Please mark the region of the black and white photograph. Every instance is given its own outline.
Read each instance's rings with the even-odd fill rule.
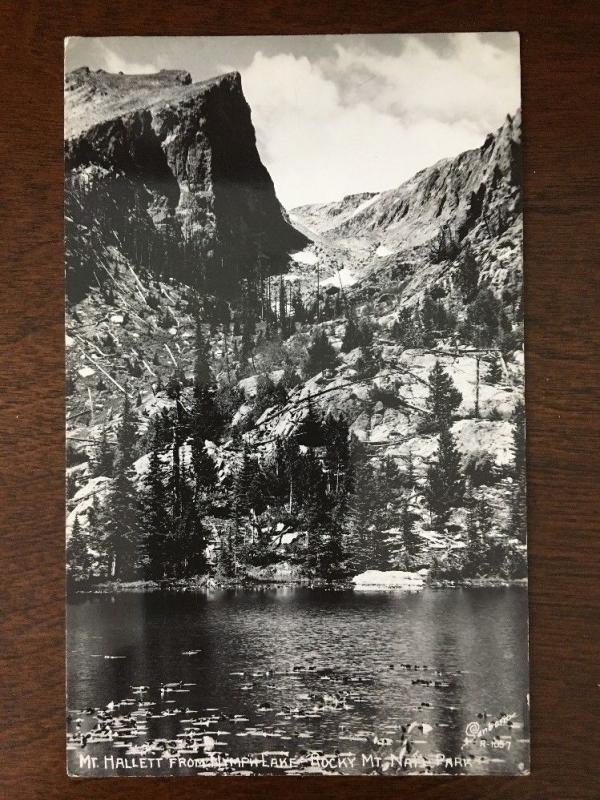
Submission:
[[[520,41],[517,32],[178,37],[70,37],[65,40],[64,125],[66,504],[66,763],[69,776],[529,775],[529,698],[524,369]]]

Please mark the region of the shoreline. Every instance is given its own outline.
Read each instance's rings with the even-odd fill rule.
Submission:
[[[238,589],[252,590],[274,588],[298,588],[326,590],[340,592],[356,590],[355,585],[349,581],[330,582],[315,580],[261,580],[248,578],[244,579],[218,579],[208,576],[201,578],[157,581],[149,580],[125,581],[107,581],[83,588],[73,587],[67,591],[67,596],[78,595],[118,594],[135,593],[175,593],[211,590]],[[466,578],[458,581],[440,580],[426,581],[422,587],[409,589],[400,587],[374,585],[361,587],[360,592],[378,592],[391,593],[409,591],[421,591],[426,588],[435,589],[493,588],[528,587],[528,578],[518,578],[482,577],[480,578]]]

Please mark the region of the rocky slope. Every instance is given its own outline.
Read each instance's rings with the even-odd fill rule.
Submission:
[[[460,249],[469,243],[481,264],[481,282],[490,285],[499,293],[506,289],[516,296],[520,294],[522,279],[521,143],[521,114],[519,110],[514,116],[508,115],[500,128],[487,136],[481,147],[442,161],[421,171],[398,187],[378,194],[363,194],[346,197],[336,203],[297,207],[290,212],[290,218],[316,242],[312,249],[344,251],[347,269],[357,278],[377,286],[384,284],[388,275],[397,286],[400,278],[404,302],[417,303],[427,286],[442,282],[451,291],[448,269]]]
[[[132,400],[138,436],[134,464],[138,489],[149,469],[150,427],[160,414],[175,415],[175,402],[164,387],[175,372],[182,379],[181,407],[192,408],[197,315],[210,352],[210,366],[219,388],[236,399],[225,432],[205,447],[218,472],[218,492],[240,471],[240,440],[263,465],[272,460],[277,440],[296,436],[312,407],[321,416],[342,414],[377,470],[389,457],[404,475],[411,462],[416,482],[410,500],[424,565],[466,548],[466,507],[455,508],[445,532],[434,528],[425,499],[426,470],[435,461],[439,435],[424,428],[429,375],[438,360],[463,397],[450,426],[465,470],[484,463],[488,471],[473,493],[490,506],[493,525],[489,538],[520,544],[506,532],[512,494],[514,411],[523,395],[523,359],[519,305],[521,290],[520,119],[510,117],[480,148],[438,163],[390,192],[353,194],[338,203],[294,209],[288,220],[258,154],[250,114],[237,73],[192,85],[186,72],[167,72],[152,76],[115,76],[81,69],[66,78],[66,247],[69,300],[67,317],[68,528],[76,520],[93,535],[89,511],[109,493],[112,477],[98,473],[94,463],[103,434],[114,447],[126,393]],[[397,334],[395,325],[407,308],[420,331],[424,302],[432,293],[452,317],[452,325],[415,344]],[[488,290],[501,302],[503,329],[493,341],[473,344],[467,325],[479,320],[471,311]],[[294,526],[288,516],[273,528],[278,555],[273,574],[297,574],[291,555],[303,523]],[[342,348],[351,313],[370,327],[376,364],[365,375],[364,348]],[[314,374],[303,373],[308,345],[317,332],[324,332],[337,355],[336,362]],[[268,374],[276,385],[282,381],[284,365],[297,372],[297,379],[273,405],[257,407],[258,378]],[[248,286],[261,284],[254,331],[246,336],[240,323],[248,313]],[[468,249],[479,267],[468,299],[458,275]],[[224,509],[203,521],[212,534],[211,551],[220,551]],[[385,531],[392,553],[401,549],[400,505],[389,511],[399,519]],[[179,460],[190,468],[190,441],[181,442]],[[488,375],[495,359],[499,362],[493,381]]]
[[[66,265],[78,300],[94,280],[93,262],[99,250],[113,243],[149,268],[168,270],[190,284],[201,279],[223,294],[240,283],[249,254],[259,254],[267,272],[280,271],[289,251],[306,245],[306,238],[291,226],[276,197],[273,183],[259,156],[249,107],[244,97],[239,73],[230,73],[202,83],[192,84],[188,73],[168,70],[151,76],[114,75],[81,68],[65,76],[65,163],[67,186]],[[90,221],[85,211],[95,210]]]

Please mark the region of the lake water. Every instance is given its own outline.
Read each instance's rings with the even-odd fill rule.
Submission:
[[[429,589],[415,593],[358,593],[284,587],[180,593],[146,593],[86,596],[68,606],[68,761],[71,774],[322,773],[516,773],[528,770],[527,690],[527,596],[525,588]]]

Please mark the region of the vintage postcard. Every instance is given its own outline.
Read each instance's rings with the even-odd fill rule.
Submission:
[[[426,35],[68,38],[65,44],[65,114],[67,729],[67,769],[70,776],[303,775],[517,775],[529,772],[528,657],[520,79],[519,36],[515,32]]]

